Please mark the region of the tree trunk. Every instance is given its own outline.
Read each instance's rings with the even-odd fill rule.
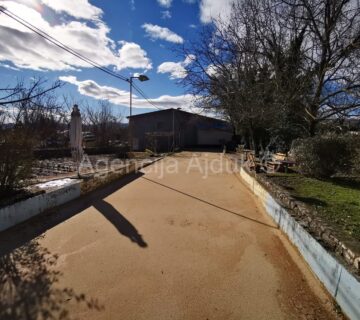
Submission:
[[[317,121],[313,119],[310,119],[309,128],[309,133],[310,137],[311,137],[315,136],[316,132]]]

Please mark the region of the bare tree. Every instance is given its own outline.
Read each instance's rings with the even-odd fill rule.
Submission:
[[[0,88],[0,106],[4,106],[11,105],[17,103],[29,102],[34,100],[58,88],[62,85],[60,81],[56,81],[45,89],[43,86],[46,82],[41,77],[32,81],[29,86],[26,86],[23,81],[19,81],[16,86],[12,87]]]
[[[21,125],[28,130],[29,134],[36,140],[40,142],[53,138],[57,135],[57,131],[62,120],[62,106],[54,92],[55,89],[50,90],[44,90],[42,85],[46,82],[35,78],[27,88],[21,83],[16,86],[21,88],[13,98],[15,102],[6,105],[5,107],[10,117],[10,121],[16,125]]]
[[[122,116],[114,114],[112,107],[110,103],[106,101],[100,101],[96,107],[91,106],[88,104],[85,105],[84,110],[84,119],[90,129],[94,134],[96,138],[97,144],[101,146],[108,146],[111,140],[117,140],[121,135],[121,124]]]
[[[42,141],[56,134],[57,126],[58,122],[57,113],[60,108],[57,99],[52,90],[42,88],[43,81],[39,80],[35,80],[27,87],[21,82],[6,95],[2,97],[5,102],[1,108],[0,115],[0,196],[8,196],[16,189],[24,185],[24,183],[29,177],[31,172],[34,148]]]
[[[3,128],[7,120],[8,116],[6,111],[2,109],[0,109],[0,128]]]
[[[317,124],[326,119],[337,117],[351,116],[359,112],[360,104],[360,4],[358,0],[300,0],[288,5],[301,7],[303,14],[297,18],[308,25],[304,46],[306,62],[304,71],[312,78],[312,92],[305,97],[306,111],[309,124],[309,131],[311,135],[315,134]]]
[[[187,66],[187,75],[182,82],[187,87],[196,95],[201,97],[201,103],[204,108],[211,108],[224,114],[244,137],[248,137],[250,146],[256,149],[259,144],[267,144],[271,134],[282,135],[289,140],[296,137],[304,131],[303,124],[304,113],[298,105],[299,97],[298,91],[299,84],[289,93],[289,83],[284,78],[288,71],[291,75],[296,74],[293,69],[299,69],[300,52],[296,51],[297,40],[302,34],[298,27],[289,30],[279,28],[280,13],[271,16],[272,5],[270,0],[263,0],[253,1],[245,0],[233,5],[233,13],[228,21],[216,20],[213,25],[204,29],[200,37],[200,41],[193,42],[190,47],[182,48],[182,52],[187,56],[193,56],[192,63]],[[297,128],[292,130],[292,134],[289,134],[289,128]]]
[[[224,114],[237,127],[248,132],[254,145],[256,133],[260,131],[262,136],[267,138],[277,136],[289,143],[294,138],[307,134],[314,135],[318,123],[325,120],[351,116],[359,113],[360,101],[359,87],[360,81],[360,46],[360,9],[358,0],[240,0],[234,3],[231,18],[225,21],[217,18],[211,26],[203,29],[199,40],[180,50],[186,57],[191,56],[193,63],[186,67],[187,75],[182,82],[192,93],[200,98],[200,104],[205,108],[212,108]]]
[[[244,3],[250,10],[246,10],[246,18],[250,20],[257,36],[257,48],[268,60],[274,72],[275,88],[278,108],[284,106],[283,112],[288,110],[295,114],[304,113],[307,124],[307,130],[310,135],[315,135],[317,124],[324,120],[351,116],[359,113],[360,101],[359,97],[360,73],[360,6],[358,0],[301,0],[287,1],[260,0],[256,1],[243,1],[238,7],[238,13],[244,12]]]

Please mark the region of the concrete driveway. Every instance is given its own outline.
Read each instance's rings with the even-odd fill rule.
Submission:
[[[159,162],[108,187],[6,232],[0,234],[0,319],[104,319],[204,319],[337,319],[342,317],[336,313],[332,302],[295,250],[266,215],[237,176],[226,170],[230,162],[216,153],[180,153]]]

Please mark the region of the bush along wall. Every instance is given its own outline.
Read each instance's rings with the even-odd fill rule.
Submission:
[[[293,144],[293,152],[301,174],[317,178],[329,178],[336,174],[344,174],[346,175],[359,174],[360,170],[359,162],[360,150],[360,136],[356,136],[349,134],[337,135],[339,134],[329,134],[303,139],[295,140]]]

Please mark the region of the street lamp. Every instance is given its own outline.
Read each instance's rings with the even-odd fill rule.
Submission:
[[[150,79],[145,75],[140,75],[138,76],[131,76],[128,80],[128,81],[130,84],[130,116],[132,116],[132,93],[133,79],[137,79],[142,82],[147,81]]]
[[[150,79],[145,75],[139,75],[137,76],[131,76],[127,81],[129,82],[130,86],[130,117],[132,116],[132,95],[133,79],[137,79],[142,82],[147,81]],[[131,152],[133,148],[132,133],[132,127],[130,124],[130,118],[129,120],[129,134],[130,150]]]

